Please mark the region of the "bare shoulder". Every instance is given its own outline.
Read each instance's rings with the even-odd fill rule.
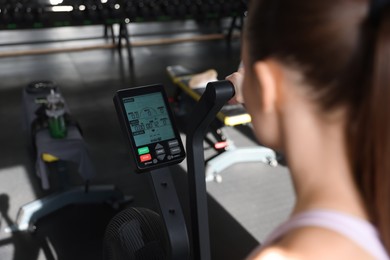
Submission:
[[[295,259],[303,259],[293,253],[285,248],[278,246],[274,245],[276,246],[272,246],[265,248],[265,249],[253,252],[248,258],[248,260],[281,260],[290,259],[288,260]]]
[[[305,259],[365,259],[363,260],[374,259],[371,255],[352,241],[342,235],[330,230],[314,227],[304,227],[291,232],[275,244],[260,251],[255,251],[250,255],[248,259],[265,260]]]

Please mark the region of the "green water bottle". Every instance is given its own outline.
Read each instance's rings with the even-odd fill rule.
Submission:
[[[67,133],[67,129],[64,114],[65,116],[65,104],[63,99],[60,93],[57,93],[52,89],[50,93],[47,97],[46,115],[48,116],[48,124],[50,135],[54,138],[60,139],[66,137]]]

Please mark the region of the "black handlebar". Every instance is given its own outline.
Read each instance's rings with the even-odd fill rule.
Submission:
[[[189,187],[193,241],[193,259],[209,260],[211,258],[210,251],[209,224],[208,219],[207,196],[205,177],[205,172],[203,140],[210,124],[215,119],[217,114],[224,105],[234,96],[235,92],[233,84],[229,81],[223,80],[208,83],[207,87],[204,93],[194,109],[190,117],[190,122],[188,122],[186,146],[187,148],[187,159]]]

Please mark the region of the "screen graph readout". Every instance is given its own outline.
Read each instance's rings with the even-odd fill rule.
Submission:
[[[132,134],[133,134],[135,143],[137,147],[175,138],[175,135],[163,97],[161,93],[152,93],[138,96],[124,98],[123,101]]]

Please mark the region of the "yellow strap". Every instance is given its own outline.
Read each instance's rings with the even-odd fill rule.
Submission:
[[[42,160],[46,162],[50,162],[48,163],[54,162],[59,160],[60,159],[50,154],[44,153],[42,155]]]
[[[222,113],[221,112],[217,114],[217,116],[220,120],[224,120],[223,121],[226,126],[233,126],[245,124],[251,123],[251,117],[248,113],[244,114],[235,116],[221,116]],[[224,119],[221,119],[222,118]]]

